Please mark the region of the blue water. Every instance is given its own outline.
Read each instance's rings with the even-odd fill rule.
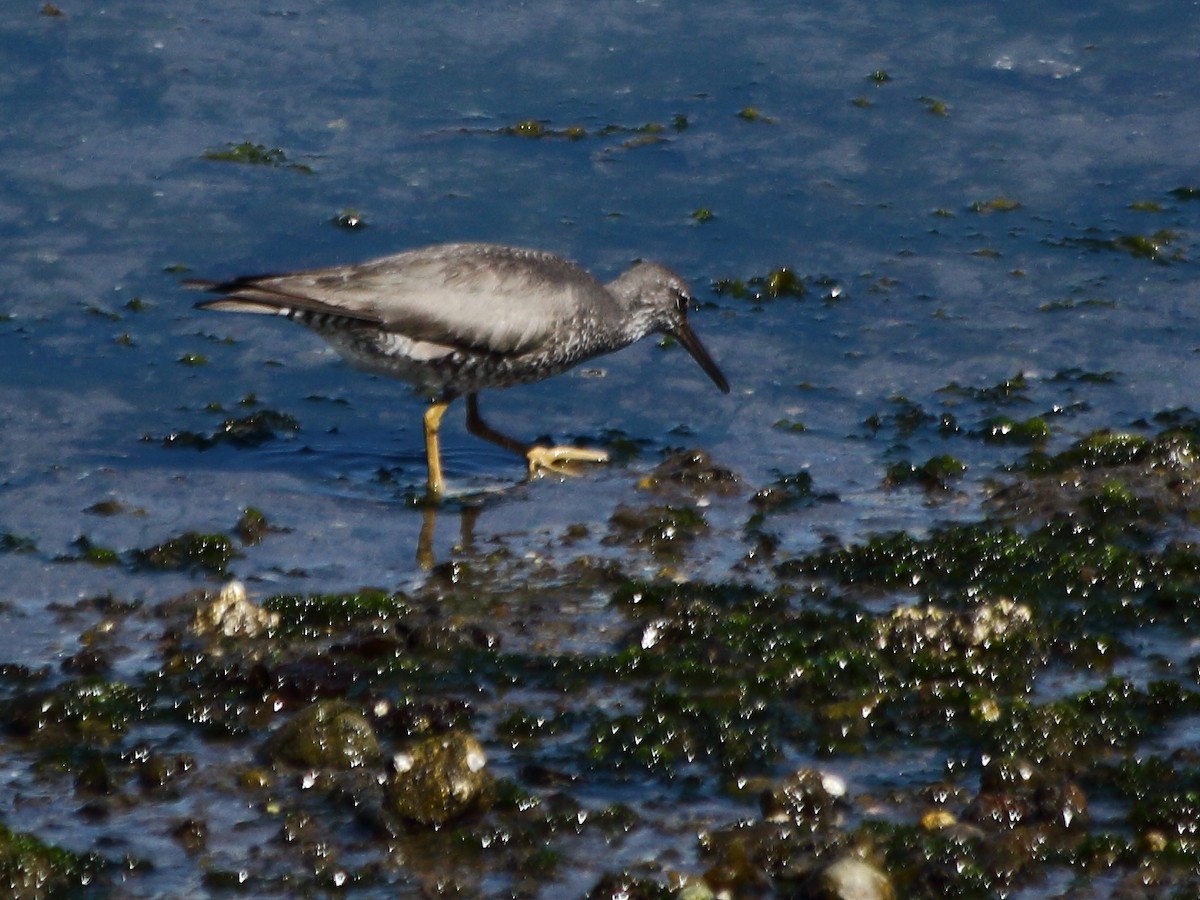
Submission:
[[[781,518],[782,553],[802,551],[828,533],[843,538],[977,514],[978,487],[1020,449],[864,427],[899,395],[940,412],[948,383],[984,388],[1026,372],[1032,401],[1018,416],[1050,413],[1057,447],[1097,426],[1117,427],[1200,397],[1200,285],[1195,258],[1200,203],[1169,192],[1200,185],[1200,3],[1171,1],[1091,4],[942,2],[473,4],[354,2],[63,2],[56,18],[25,4],[0,21],[0,505],[0,531],[32,539],[36,554],[0,554],[6,609],[21,631],[0,639],[0,659],[39,664],[71,651],[75,633],[43,614],[46,605],[109,592],[154,603],[197,584],[197,579],[55,563],[80,534],[122,551],[190,530],[227,530],[248,505],[290,530],[249,549],[234,570],[260,593],[419,584],[416,548],[423,517],[404,500],[424,482],[419,401],[398,384],[353,373],[305,330],[281,321],[200,313],[179,285],[180,267],[206,278],[350,262],[439,241],[486,240],[554,249],[609,279],[638,257],[662,260],[689,279],[702,305],[691,320],[735,388],[721,396],[682,351],[643,344],[549,383],[483,396],[485,414],[513,434],[599,441],[612,430],[646,442],[641,457],[567,481],[520,486],[522,463],[464,434],[457,406],[447,418],[444,458],[455,491],[489,494],[473,540],[535,555],[553,553],[566,526],[583,522],[601,537],[616,505],[644,503],[635,484],[669,446],[701,447],[753,488],[802,469],[837,500]],[[167,450],[160,439],[177,431],[211,432],[247,395],[300,421],[301,432],[255,449]],[[677,566],[677,577],[725,577],[744,552],[745,498],[712,502],[713,535]],[[932,503],[920,492],[883,489],[886,464],[949,452],[971,464],[956,500]],[[713,290],[716,281],[761,276],[784,265],[811,281],[807,296],[756,303]],[[290,165],[257,167],[202,158],[245,141],[283,150]],[[1114,248],[1116,237],[1172,232],[1159,262]],[[588,132],[581,140],[499,133],[527,120]],[[453,510],[439,519],[434,555],[452,559],[461,536]],[[1065,370],[1115,373],[1110,383],[1049,380]],[[103,499],[118,499],[128,514],[100,518],[82,512]],[[367,226],[348,231],[330,220],[351,208]],[[973,210],[1000,197],[1020,205],[1008,211]]]

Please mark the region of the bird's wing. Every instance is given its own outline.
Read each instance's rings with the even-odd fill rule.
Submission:
[[[445,245],[383,258],[365,264],[313,270],[283,275],[244,278],[207,287],[227,296],[208,305],[229,309],[264,306],[271,310],[297,309],[369,323],[414,339],[500,355],[519,355],[540,348],[564,323],[576,318],[583,304],[612,303],[607,291],[590,275],[572,263],[549,254],[488,245]]]

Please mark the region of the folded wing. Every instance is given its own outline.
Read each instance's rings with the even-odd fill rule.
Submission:
[[[304,271],[283,275],[249,276],[222,283],[194,282],[190,284],[225,295],[198,305],[235,311],[273,313],[295,312],[368,325],[421,341],[479,352],[515,356],[535,351],[546,343],[564,322],[575,319],[584,307],[613,302],[604,287],[580,267],[551,254],[488,245],[458,244],[407,252],[362,264]]]

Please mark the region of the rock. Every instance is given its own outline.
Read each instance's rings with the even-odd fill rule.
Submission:
[[[840,818],[839,803],[846,792],[846,785],[839,777],[804,767],[760,794],[760,807],[765,819],[772,822],[791,822],[816,827],[820,824],[833,824]]]
[[[871,864],[859,858],[847,856],[837,860],[820,871],[814,880],[814,889],[811,896],[820,900],[895,900],[895,891],[887,875]]]
[[[486,769],[486,753],[478,741],[468,733],[450,732],[423,741],[395,755],[393,760],[394,774],[384,789],[389,806],[404,819],[427,825],[439,826],[473,810],[486,808],[492,801],[493,781]]]
[[[238,581],[232,581],[224,587],[218,597],[208,605],[197,610],[190,629],[197,635],[212,635],[228,637],[255,637],[279,626],[279,617],[277,613],[269,612],[248,599],[243,584]]]
[[[947,655],[992,645],[1013,637],[1026,635],[1031,631],[1033,618],[1031,609],[1008,598],[1000,598],[960,612],[951,612],[932,604],[900,607],[888,618],[880,621],[876,641],[877,647],[882,650],[892,647],[907,653],[926,652]]]
[[[268,742],[266,753],[271,760],[311,768],[344,770],[369,764],[380,757],[380,748],[373,727],[365,717],[347,703],[340,701],[321,701],[298,714],[278,729]]]
[[[639,489],[659,494],[701,497],[712,494],[727,496],[739,493],[742,489],[739,477],[729,469],[713,463],[709,456],[701,450],[680,450],[672,453],[650,473],[641,479],[638,484]]]
[[[1071,828],[1089,820],[1087,798],[1080,786],[1052,765],[1039,766],[1025,760],[1010,758],[1001,758],[992,761],[981,773],[979,792],[966,807],[963,819],[987,826],[1013,827],[1019,824],[1041,823]]]

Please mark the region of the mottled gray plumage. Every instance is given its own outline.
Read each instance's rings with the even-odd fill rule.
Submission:
[[[296,319],[318,333],[356,367],[402,379],[444,405],[457,396],[541,380],[590,358],[616,350],[655,332],[674,334],[722,391],[729,392],[727,381],[686,323],[690,293],[682,278],[661,265],[641,261],[606,286],[574,263],[549,253],[496,245],[462,243],[423,248],[360,264],[274,275],[246,276],[225,282],[191,281],[187,283],[224,296],[196,304],[202,308],[283,315]],[[472,398],[468,420],[478,415]],[[510,449],[530,449],[509,440]]]

